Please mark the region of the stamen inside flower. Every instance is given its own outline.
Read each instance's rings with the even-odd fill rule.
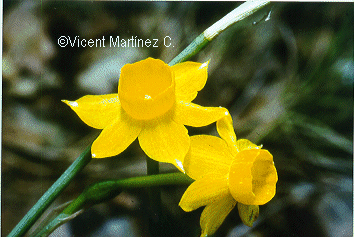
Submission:
[[[132,64],[127,64],[121,69],[121,73],[118,90],[119,99],[120,99],[122,107],[129,115],[136,119],[142,120],[151,119],[163,115],[170,109],[171,109],[175,101],[175,85],[173,73],[169,66],[162,61],[157,59],[148,58],[148,59]]]

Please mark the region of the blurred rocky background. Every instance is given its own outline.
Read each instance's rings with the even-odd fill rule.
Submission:
[[[236,209],[232,211],[215,236],[353,236],[353,82],[354,67],[353,58],[353,3],[283,3],[277,2],[224,32],[191,60],[201,62],[210,60],[208,82],[194,102],[206,106],[224,106],[230,110],[238,138],[247,138],[269,150],[273,154],[279,177],[276,195],[272,201],[260,208],[260,217],[252,228],[242,225]],[[120,69],[125,64],[152,57],[169,62],[197,36],[213,23],[238,6],[241,2],[127,2],[61,1],[4,1],[3,10],[2,150],[1,235],[7,235],[41,196],[101,131],[86,126],[61,99],[75,100],[86,94],[116,93]],[[52,236],[150,236],[147,216],[150,211],[146,190],[125,191],[108,202],[94,206],[55,231]],[[128,149],[117,157],[93,160],[57,199],[43,217],[62,204],[75,198],[89,185],[102,180],[126,178],[146,174],[145,156],[135,141]],[[198,236],[201,209],[186,214],[177,205],[186,187],[164,187],[162,193],[164,211],[169,223],[161,227],[165,236]],[[122,38],[159,39],[158,47],[108,47],[109,36]],[[106,39],[106,47],[60,47],[57,40],[62,36],[84,39]],[[204,128],[190,128],[190,135],[205,133],[216,135],[215,124]],[[176,171],[174,167],[162,164],[162,172]],[[168,35],[174,48],[163,45],[163,40]]]

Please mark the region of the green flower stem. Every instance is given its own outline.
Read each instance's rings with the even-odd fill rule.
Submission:
[[[151,206],[154,212],[159,215],[161,214],[161,191],[159,187],[150,187],[148,191],[149,193],[149,197],[151,204]],[[147,174],[148,176],[152,175],[156,175],[159,174],[159,162],[156,161],[151,159],[152,158],[147,157],[146,159],[147,163]]]
[[[177,56],[169,63],[170,67],[178,63],[185,61],[199,52],[203,48],[218,35],[226,29],[235,23],[242,20],[256,12],[271,2],[269,1],[247,1],[239,6],[221,19],[215,23],[207,29],[201,34],[188,46]]]
[[[71,165],[61,176],[47,191],[30,210],[17,225],[11,232],[7,237],[23,236],[46,209],[55,199],[69,184],[72,180],[90,161],[92,159],[90,150],[91,146],[88,146],[84,151]]]
[[[206,46],[211,40],[209,40],[204,36],[204,32],[197,37],[197,38],[193,40],[191,44],[189,45],[178,55],[167,65],[171,66],[183,62],[187,60],[196,54]]]
[[[142,188],[151,187],[157,187],[165,185],[187,185],[191,184],[194,180],[190,178],[186,175],[182,173],[171,173],[167,174],[163,174],[146,176],[136,177],[120,180],[106,181],[94,184],[89,187],[77,198],[68,206],[53,220],[35,236],[40,237],[47,236],[59,226],[64,223],[76,216],[82,208],[86,208],[93,205],[109,200],[116,196],[122,191],[128,189]]]
[[[148,187],[148,193],[151,211],[149,213],[149,222],[150,234],[153,236],[160,235],[158,234],[159,228],[160,230],[159,225],[163,225],[162,199],[161,201],[161,188],[157,186],[153,187]],[[149,176],[154,175],[158,175],[159,173],[159,162],[154,160],[153,160],[147,156],[146,155],[147,169],[147,175]]]

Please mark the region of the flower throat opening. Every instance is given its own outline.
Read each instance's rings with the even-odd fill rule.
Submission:
[[[175,88],[174,75],[169,66],[162,61],[157,59],[148,58],[148,59],[132,64],[127,64],[121,69],[121,73],[118,90],[119,97],[123,109],[132,117],[139,120],[146,120],[155,118],[164,114],[171,109],[175,102]]]

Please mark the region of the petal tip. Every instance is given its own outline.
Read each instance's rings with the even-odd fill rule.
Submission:
[[[182,162],[176,159],[175,160],[177,165],[177,169],[178,167],[184,174],[185,172]]]
[[[204,68],[208,67],[208,65],[210,61],[210,59],[206,62],[205,62],[202,64],[201,65],[198,70],[204,69]]]
[[[74,107],[78,107],[78,103],[75,101],[73,102],[69,102],[70,105]]]
[[[78,103],[75,101],[61,100],[63,102],[72,107],[78,107]]]
[[[183,202],[182,203],[182,199],[179,204],[179,205],[183,211],[188,212],[190,212],[194,210],[193,208],[188,207],[188,205]]]

